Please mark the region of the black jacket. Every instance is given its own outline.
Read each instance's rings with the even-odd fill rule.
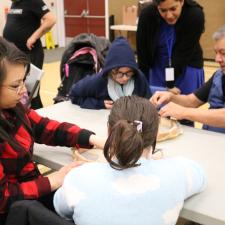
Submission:
[[[172,65],[175,69],[175,78],[181,74],[183,68],[190,66],[198,68],[203,68],[203,55],[201,47],[199,41],[200,37],[204,30],[204,22],[205,24],[204,14],[201,6],[194,2],[190,0],[184,0],[184,3],[181,14],[178,20],[175,25],[176,37],[176,41],[173,48],[172,55]],[[139,18],[138,26],[137,31],[137,49],[138,61],[139,67],[148,79],[148,73],[149,69],[153,66],[155,53],[156,53],[156,47],[159,36],[160,20],[162,19],[159,13],[156,5],[152,4],[143,9]]]

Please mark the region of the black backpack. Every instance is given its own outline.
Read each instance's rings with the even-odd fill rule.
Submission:
[[[98,37],[93,34],[88,34],[84,33],[75,37],[71,42],[65,51],[62,57],[60,68],[61,83],[59,87],[58,86],[58,91],[57,96],[53,99],[55,104],[56,103],[64,101],[69,100],[69,94],[71,86],[78,81],[83,78],[87,75],[95,74],[102,68],[106,54],[107,54],[110,44],[110,43],[106,38],[102,37]]]

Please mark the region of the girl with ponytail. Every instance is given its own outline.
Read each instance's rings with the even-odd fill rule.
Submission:
[[[135,96],[126,96],[116,100],[110,113],[108,120],[108,138],[104,147],[104,155],[108,163],[87,163],[70,171],[66,176],[62,187],[58,189],[54,196],[54,204],[56,212],[63,217],[69,219],[73,219],[76,225],[140,225],[155,224],[153,225],[171,224],[175,224],[183,205],[184,200],[194,194],[198,193],[203,189],[205,181],[204,173],[201,167],[193,161],[179,157],[177,157],[154,160],[152,153],[154,154],[159,121],[157,112],[153,105],[146,99]],[[171,220],[169,216],[171,211],[174,212]]]
[[[159,121],[157,112],[155,108],[152,104],[149,104],[149,101],[139,97],[135,96],[128,96],[130,97],[122,98],[116,102],[109,116],[108,122],[109,136],[106,142],[104,149],[104,153],[105,157],[112,167],[120,170],[124,169],[138,166],[137,162],[143,154],[149,158],[152,152],[155,148],[156,139],[158,128]]]

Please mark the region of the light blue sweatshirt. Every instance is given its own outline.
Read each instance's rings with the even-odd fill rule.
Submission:
[[[137,167],[120,171],[113,169],[106,163],[88,163],[72,170],[66,177],[62,187],[57,190],[54,197],[54,206],[59,215],[65,218],[73,219],[76,225],[145,225],[153,224],[156,225],[171,225],[175,224],[182,208],[185,199],[203,190],[205,183],[205,176],[201,167],[193,161],[180,157],[175,157],[158,160],[147,160],[142,158],[138,161],[142,164]]]

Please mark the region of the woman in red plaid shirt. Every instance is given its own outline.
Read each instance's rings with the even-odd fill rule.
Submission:
[[[75,146],[87,148],[100,144],[101,142],[92,132],[81,128],[75,125],[67,123],[60,123],[40,116],[33,110],[29,110],[24,108],[20,101],[23,95],[26,91],[24,81],[28,72],[28,67],[29,63],[26,55],[19,50],[12,44],[0,37],[0,224],[4,224],[4,221],[10,206],[15,201],[25,199],[37,199],[44,203],[52,205],[51,197],[53,193],[62,183],[66,174],[74,167],[80,165],[79,163],[72,163],[47,177],[42,176],[32,159],[34,142],[55,146]]]

